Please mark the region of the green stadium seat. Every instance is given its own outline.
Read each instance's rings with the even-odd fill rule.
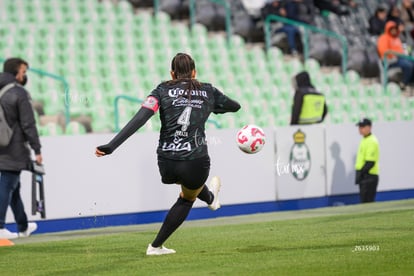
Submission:
[[[401,90],[398,84],[397,84],[393,82],[389,82],[386,87],[386,92],[388,95],[395,96],[397,97],[401,95]]]
[[[355,109],[353,110],[352,110],[348,112],[347,112],[349,119],[350,122],[353,123],[357,122],[362,118],[360,117],[364,117],[364,113],[363,115],[359,110]]]
[[[349,85],[348,86],[348,90],[351,97],[358,99],[362,97],[365,97],[365,91],[363,87],[361,85],[357,84],[351,84]]]
[[[413,120],[413,112],[410,110],[405,110],[401,112],[401,119],[405,121],[409,121]]]
[[[282,50],[276,47],[271,47],[268,51],[268,58],[269,60],[274,62],[278,62],[278,61],[283,59],[283,54]]]
[[[414,110],[414,98],[412,97],[408,99],[407,100],[407,105],[409,109]]]
[[[374,101],[375,108],[378,110],[384,110],[385,106],[385,103],[387,99],[388,98],[382,97],[378,98],[375,98]]]
[[[397,116],[395,112],[393,111],[385,111],[383,114],[385,121],[395,121],[397,118]]]
[[[329,117],[329,121],[334,124],[340,124],[345,122],[345,118],[344,118],[347,113],[343,113],[338,111],[333,113],[330,112],[328,116]]]
[[[403,107],[406,103],[407,102],[400,97],[390,98],[391,103],[389,104],[391,104],[391,108],[396,111],[400,111],[401,109],[405,107],[405,106]]]
[[[294,76],[300,72],[304,70],[303,66],[299,59],[293,58],[295,59],[291,59],[289,62],[285,63],[285,70],[289,75],[293,77]]]
[[[330,85],[338,85],[344,84],[344,80],[343,77],[340,72],[339,72],[334,71],[327,74],[325,74],[325,82]]]
[[[63,135],[63,131],[62,127],[55,123],[49,123],[47,124],[39,127],[39,135],[42,136],[54,136]]]
[[[86,130],[85,126],[80,123],[75,121],[70,121],[72,122],[69,122],[65,129],[65,134],[68,135],[79,135],[86,134]]]
[[[319,62],[315,59],[311,58],[308,58],[305,62],[305,69],[309,72],[319,72],[320,70],[320,66]]]
[[[346,73],[346,77],[347,83],[351,84],[354,83],[359,83],[360,81],[360,77],[358,73],[356,71],[352,70],[348,70]]]
[[[371,104],[370,99],[364,98],[360,98],[358,101],[358,109],[363,111],[366,112],[370,110]]]

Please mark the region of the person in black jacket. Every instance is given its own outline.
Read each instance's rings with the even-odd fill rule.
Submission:
[[[387,8],[382,5],[381,5],[379,6],[378,6],[374,14],[370,17],[369,22],[369,33],[373,35],[378,36],[382,34],[384,32],[387,19]]]
[[[291,125],[306,124],[310,124],[321,123],[326,116],[328,111],[324,95],[316,90],[312,84],[309,75],[305,70],[296,75],[293,80],[293,84],[295,88],[295,95],[294,95],[291,118]]]
[[[23,87],[27,81],[26,72],[28,68],[28,63],[20,58],[10,58],[5,61],[3,71],[0,75],[0,90],[7,85],[15,83],[13,87],[6,91],[0,100],[0,103],[3,108],[7,122],[13,130],[13,135],[9,144],[4,147],[0,147],[0,238],[9,239],[28,236],[37,229],[36,223],[28,221],[20,194],[20,174],[22,170],[30,170],[32,165],[30,149],[27,144],[34,150],[37,163],[42,164],[41,146],[38,133],[36,127],[34,114],[29,93]],[[5,228],[5,219],[8,206],[9,204],[14,215],[19,233],[13,233]]]
[[[195,78],[196,74],[194,61],[188,54],[178,53],[171,62],[171,74],[172,80],[160,83],[147,98],[138,112],[124,128],[107,144],[97,147],[95,154],[99,157],[110,154],[141,127],[153,114],[159,110],[161,125],[159,144],[157,149],[158,163],[161,179],[164,184],[181,184],[181,192],[177,201],[170,209],[158,234],[153,242],[149,244],[146,253],[148,255],[159,255],[175,253],[175,250],[166,248],[162,245],[174,231],[183,223],[190,211],[194,202],[198,198],[207,203],[209,208],[213,210],[220,208],[218,193],[221,185],[218,177],[213,177],[208,189],[205,183],[209,175],[210,161],[207,149],[205,130],[205,124],[211,112],[216,113],[237,112],[241,106],[235,101],[226,96],[211,84],[198,82]]]

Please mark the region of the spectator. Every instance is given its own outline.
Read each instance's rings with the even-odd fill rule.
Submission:
[[[348,15],[349,13],[348,7],[353,7],[356,5],[353,0],[348,1],[332,0],[314,0],[313,2],[315,6],[316,7],[321,11],[329,11],[339,15]]]
[[[411,38],[414,38],[414,8],[413,1],[411,0],[404,0],[402,1],[401,12],[401,18],[404,23],[406,31],[410,34]]]
[[[384,33],[378,38],[377,44],[377,48],[379,56],[383,61],[386,51],[393,51],[403,55],[407,54],[403,48],[403,44],[399,36],[400,33],[396,23],[393,21],[388,21],[386,25]],[[408,59],[397,56],[392,54],[388,54],[387,58],[389,61],[389,67],[398,67],[402,68],[403,78],[401,86],[404,89],[411,83],[414,81],[414,62]]]
[[[262,12],[264,19],[269,15],[273,14],[278,16],[285,17],[292,20],[299,21],[298,14],[298,10],[297,3],[293,1],[285,1],[287,2],[279,1],[272,1],[264,6]],[[289,49],[289,53],[295,56],[298,55],[298,51],[297,38],[300,37],[300,32],[298,28],[294,25],[283,23],[282,27],[276,30],[275,33],[285,33],[287,37],[288,45]]]
[[[41,146],[35,122],[34,114],[28,93],[23,87],[27,81],[26,73],[28,66],[27,62],[19,58],[10,58],[5,61],[3,73],[0,76],[0,89],[4,89],[4,93],[0,100],[2,106],[8,123],[13,129],[13,135],[9,145],[0,148],[0,238],[7,239],[13,239],[19,237],[27,237],[38,228],[36,223],[29,223],[24,208],[20,193],[20,174],[22,170],[29,170],[32,164],[31,159],[31,154],[28,145],[34,150],[37,163],[42,164]],[[10,205],[16,221],[19,234],[13,233],[5,228],[5,221],[8,205]]]
[[[387,17],[387,22],[390,21],[392,21],[396,23],[398,27],[399,31],[399,33],[403,35],[404,37],[404,33],[405,29],[404,22],[401,17],[401,12],[398,6],[396,5],[391,5],[388,12]]]
[[[325,100],[325,96],[321,93],[316,90],[312,84],[309,75],[305,70],[295,76],[293,80],[293,85],[295,89],[294,102],[292,108],[291,125],[304,124],[310,124],[321,123],[327,115],[327,106]]]
[[[363,137],[361,141],[358,149],[355,167],[356,171],[356,175],[355,184],[359,185],[360,195],[360,199],[361,203],[374,202],[375,200],[376,192],[379,180],[379,146],[377,138],[371,133],[372,124],[371,120],[367,118],[363,118],[356,124],[359,128],[359,132]]]
[[[297,16],[298,20],[307,24],[313,25],[315,24],[314,20],[315,16],[315,7],[313,3],[313,0],[294,0],[296,3],[298,10],[298,14]]]
[[[369,33],[375,36],[377,36],[381,35],[384,31],[385,26],[387,19],[387,8],[382,5],[379,5],[376,10],[374,15],[371,16],[369,20]]]

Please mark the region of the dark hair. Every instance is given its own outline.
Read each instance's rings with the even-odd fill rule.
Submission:
[[[192,59],[190,55],[183,53],[179,53],[172,59],[171,66],[171,71],[173,71],[175,78],[180,79],[190,79],[191,77],[192,71],[195,70],[195,63],[193,59]]]
[[[201,85],[196,79],[192,79],[192,73],[195,68],[195,63],[191,56],[187,54],[183,53],[177,53],[172,60],[171,65],[171,70],[175,78],[176,79],[166,82],[171,85],[176,84],[183,81],[188,82],[188,98],[191,98],[191,94],[190,91],[200,89]]]
[[[12,74],[15,76],[16,76],[21,65],[23,64],[29,67],[29,66],[28,62],[20,58],[8,58],[4,63],[3,68],[3,72],[7,72]]]
[[[379,16],[377,15],[382,12],[387,12],[387,7],[383,6],[385,5],[380,5],[376,8],[375,13],[375,15]]]

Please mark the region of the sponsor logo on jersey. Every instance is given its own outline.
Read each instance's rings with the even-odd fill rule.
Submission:
[[[171,97],[176,98],[182,96],[187,96],[189,91],[190,90],[178,88],[173,88],[175,89],[169,89],[168,94]],[[201,96],[207,98],[208,98],[208,95],[206,91],[202,90],[191,90],[190,92],[191,96]]]

